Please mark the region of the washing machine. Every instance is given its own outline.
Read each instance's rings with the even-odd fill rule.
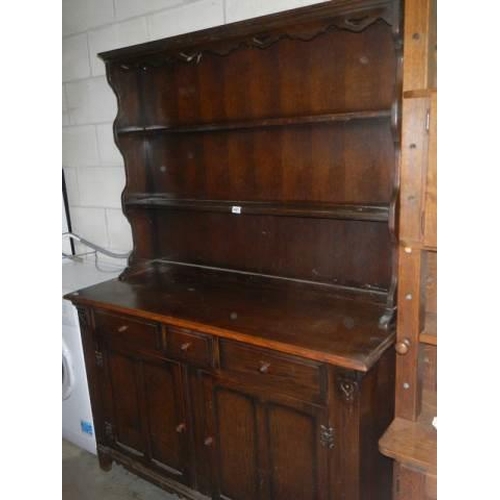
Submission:
[[[77,312],[76,308],[68,300],[62,299],[62,437],[80,447],[96,455],[96,446],[84,359]],[[124,268],[106,263],[99,263],[98,267],[93,260],[79,260],[63,258],[62,271],[62,295],[105,281],[116,278]]]

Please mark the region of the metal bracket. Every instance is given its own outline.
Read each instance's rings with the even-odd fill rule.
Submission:
[[[333,449],[335,445],[334,438],[334,429],[331,427],[327,427],[323,425],[320,425],[320,441],[322,446],[329,449]]]
[[[95,352],[96,364],[99,367],[103,367],[103,356],[102,352],[96,350]]]
[[[108,439],[113,440],[113,426],[110,422],[106,421],[104,423],[104,432]]]

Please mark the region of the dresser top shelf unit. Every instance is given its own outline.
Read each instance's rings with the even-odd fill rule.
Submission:
[[[70,294],[67,298],[80,305],[105,308],[118,313],[130,314],[187,328],[198,329],[219,336],[244,341],[257,346],[262,346],[360,371],[367,371],[393,341],[394,335],[377,325],[384,310],[384,294],[376,290],[360,291],[244,273],[238,273],[159,261],[150,263],[149,268],[120,280],[117,279]]]

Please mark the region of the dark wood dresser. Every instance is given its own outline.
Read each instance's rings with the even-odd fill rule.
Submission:
[[[120,107],[114,126],[115,139],[125,161],[127,183],[122,196],[122,208],[132,227],[134,248],[122,277],[67,295],[79,311],[100,465],[108,470],[114,460],[141,476],[188,499],[275,500],[384,500],[392,498],[392,460],[379,452],[377,443],[394,418],[397,245],[402,58],[401,5],[391,0],[339,0],[100,54]]]

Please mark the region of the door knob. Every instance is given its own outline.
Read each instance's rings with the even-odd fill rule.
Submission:
[[[262,361],[260,363],[259,372],[262,373],[267,373],[271,365],[271,363]]]
[[[409,339],[405,338],[401,341],[396,343],[395,345],[395,349],[398,354],[403,355],[407,354],[411,345]]]
[[[183,343],[180,347],[181,350],[185,352],[189,350],[192,344],[190,343],[192,342],[185,342],[187,343]]]

